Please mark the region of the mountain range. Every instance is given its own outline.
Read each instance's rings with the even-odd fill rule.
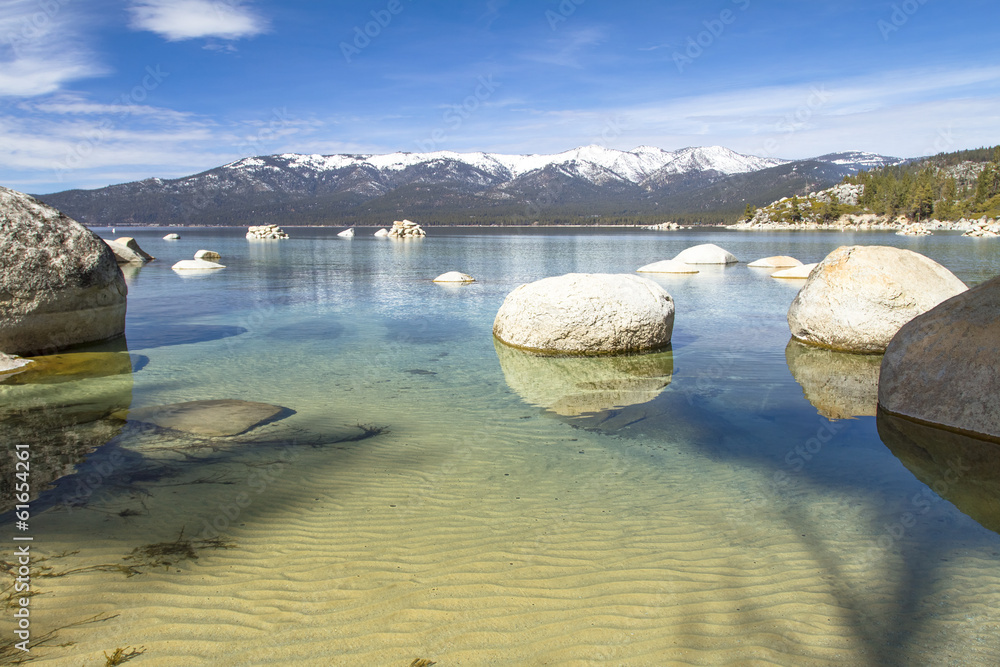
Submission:
[[[91,190],[70,190],[36,197],[87,225],[251,225],[268,223],[336,225],[363,224],[384,225],[401,216],[432,224],[454,224],[596,222],[676,218],[682,221],[718,222],[732,219],[749,203],[758,207],[779,198],[825,188],[862,169],[905,163],[904,159],[859,152],[836,153],[799,161],[739,154],[721,146],[685,148],[674,152],[644,145],[628,152],[592,145],[552,155],[511,155],[477,152],[396,153],[379,155],[320,155],[288,154],[248,157],[195,175],[174,179],[153,178]]]

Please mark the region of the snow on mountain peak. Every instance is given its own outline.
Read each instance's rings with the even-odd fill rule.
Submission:
[[[722,146],[690,147],[673,152],[646,145],[627,151],[591,144],[555,154],[516,155],[478,152],[462,153],[444,150],[426,153],[397,152],[386,154],[345,154],[329,155],[283,154],[271,157],[284,161],[290,169],[305,169],[322,172],[352,167],[368,166],[380,171],[399,171],[415,166],[442,161],[459,162],[506,181],[548,167],[568,168],[579,177],[605,182],[616,179],[639,184],[656,172],[679,173],[710,170],[726,174],[745,173],[782,164],[784,160],[742,155]],[[231,169],[258,169],[266,165],[260,157],[249,157],[225,166]]]

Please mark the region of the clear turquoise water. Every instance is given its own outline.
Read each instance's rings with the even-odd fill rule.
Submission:
[[[908,248],[932,257],[972,285],[1000,273],[1000,243],[945,234],[910,239],[887,233],[752,233],[709,231],[434,229],[425,240],[398,242],[373,238],[366,228],[348,242],[329,230],[289,228],[290,241],[248,243],[241,230],[181,229],[181,241],[163,241],[164,229],[122,229],[158,260],[130,273],[126,342],[139,367],[132,376],[132,408],[201,399],[232,398],[273,403],[295,410],[293,418],[264,427],[273,440],[336,441],[361,423],[385,427],[388,433],[364,441],[374,448],[414,447],[427,458],[406,459],[405,470],[434,492],[401,492],[387,467],[384,492],[416,522],[431,503],[476,503],[477,491],[454,477],[493,480],[497,461],[525,459],[523,500],[548,486],[574,490],[503,510],[516,526],[520,511],[548,517],[554,528],[600,505],[613,518],[656,534],[671,527],[673,506],[714,536],[700,557],[712,564],[700,578],[711,592],[725,588],[729,570],[758,553],[778,577],[809,559],[809,579],[774,586],[791,600],[767,607],[778,621],[797,622],[818,588],[826,586],[833,601],[815,602],[820,617],[834,607],[853,620],[847,629],[774,629],[777,639],[732,608],[719,620],[703,609],[706,634],[723,633],[718,654],[682,632],[677,644],[699,651],[686,658],[671,647],[636,644],[634,654],[618,639],[593,639],[594,655],[625,664],[716,664],[767,659],[773,664],[863,664],[933,664],[990,664],[997,655],[995,601],[1000,598],[998,571],[1000,538],[922,483],[880,440],[874,416],[830,421],[807,399],[786,361],[787,309],[801,282],[775,280],[745,262],[778,253],[814,263],[842,244],[879,244]],[[687,276],[652,276],[673,295],[677,308],[672,351],[656,369],[638,372],[666,378],[653,386],[606,367],[569,370],[544,363],[503,361],[492,343],[491,323],[506,294],[521,283],[570,272],[627,272],[708,241],[732,251],[743,263]],[[576,372],[624,384],[635,402],[576,417],[553,409]],[[217,515],[204,507],[232,490],[198,488],[199,504],[156,505],[149,524],[205,526]],[[349,455],[312,449],[282,479],[335,483]],[[226,270],[184,277],[169,266],[203,248],[218,251]],[[565,529],[529,534],[527,553],[567,545],[578,533]],[[452,656],[456,664],[486,664],[497,657],[471,638]],[[548,664],[585,664],[589,658],[552,653],[542,639],[520,656],[547,656]],[[146,433],[126,431],[110,445],[139,453],[154,451]],[[458,287],[433,284],[430,279],[450,269],[470,273],[478,282]],[[49,541],[87,549],[86,537],[52,523]],[[132,526],[103,519],[99,529],[125,548]],[[133,479],[127,489],[104,486],[99,494],[109,508],[143,485]],[[57,513],[71,478],[37,502]],[[239,526],[252,536],[255,521],[267,523],[257,506],[241,514]],[[645,539],[634,534],[617,538],[624,555]],[[769,547],[774,534],[794,536],[795,547]],[[150,629],[129,640],[158,647]],[[636,613],[642,602],[623,612],[605,611],[603,619]],[[747,599],[770,599],[766,587],[746,593]],[[896,525],[909,511],[917,517],[901,531]],[[615,463],[601,469],[584,451]],[[573,615],[556,607],[546,622]],[[613,557],[613,545],[600,551],[601,563]],[[80,467],[83,476],[107,450]],[[507,525],[514,543],[527,535]],[[212,457],[205,470],[227,462]],[[754,651],[739,654],[741,640]],[[291,650],[276,646],[272,658]]]

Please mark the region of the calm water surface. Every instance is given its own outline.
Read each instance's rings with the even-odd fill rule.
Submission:
[[[842,244],[895,245],[929,255],[972,285],[1000,273],[1000,243],[947,234],[912,239],[888,233],[433,229],[425,240],[399,242],[373,238],[367,228],[345,241],[329,230],[290,228],[287,242],[248,242],[239,230],[180,229],[181,241],[163,241],[164,229],[126,229],[157,261],[126,273],[130,292],[126,335],[131,373],[75,381],[30,399],[49,403],[52,430],[82,434],[80,404],[106,413],[194,400],[235,399],[273,403],[295,413],[240,436],[209,438],[127,424],[78,436],[102,447],[82,461],[61,461],[63,478],[33,503],[34,554],[52,577],[36,577],[32,630],[58,634],[31,654],[40,664],[98,664],[118,646],[143,651],[134,664],[237,665],[269,664],[406,665],[421,657],[442,665],[691,664],[991,665],[1000,663],[1000,545],[995,477],[973,469],[976,453],[941,454],[880,438],[871,395],[878,360],[790,348],[785,314],[801,283],[776,280],[745,262],[780,253],[815,262]],[[671,352],[621,360],[544,360],[494,346],[490,327],[504,296],[521,283],[570,272],[627,272],[705,241],[724,246],[743,263],[690,275],[653,276],[676,299],[677,313]],[[221,252],[226,269],[202,275],[178,275],[169,266],[203,248]],[[431,278],[450,269],[472,274],[479,282],[464,286],[433,285]]]

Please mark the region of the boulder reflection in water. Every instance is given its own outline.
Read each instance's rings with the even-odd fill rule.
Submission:
[[[495,340],[495,348],[508,386],[528,403],[544,408],[560,416],[578,416],[652,401],[669,385],[673,371],[673,352],[669,351],[641,355],[598,357],[565,357],[541,356],[510,347]]]
[[[975,438],[959,433],[914,422],[879,410],[877,417],[877,427],[881,440],[914,476],[943,498],[951,502],[962,512],[989,530],[1000,533],[1000,443]]]
[[[864,416],[876,416],[878,378],[882,355],[856,354],[834,351],[810,345],[791,339],[786,347],[785,354],[788,367],[794,378],[802,387],[806,398],[821,415],[829,419],[841,419]]]

